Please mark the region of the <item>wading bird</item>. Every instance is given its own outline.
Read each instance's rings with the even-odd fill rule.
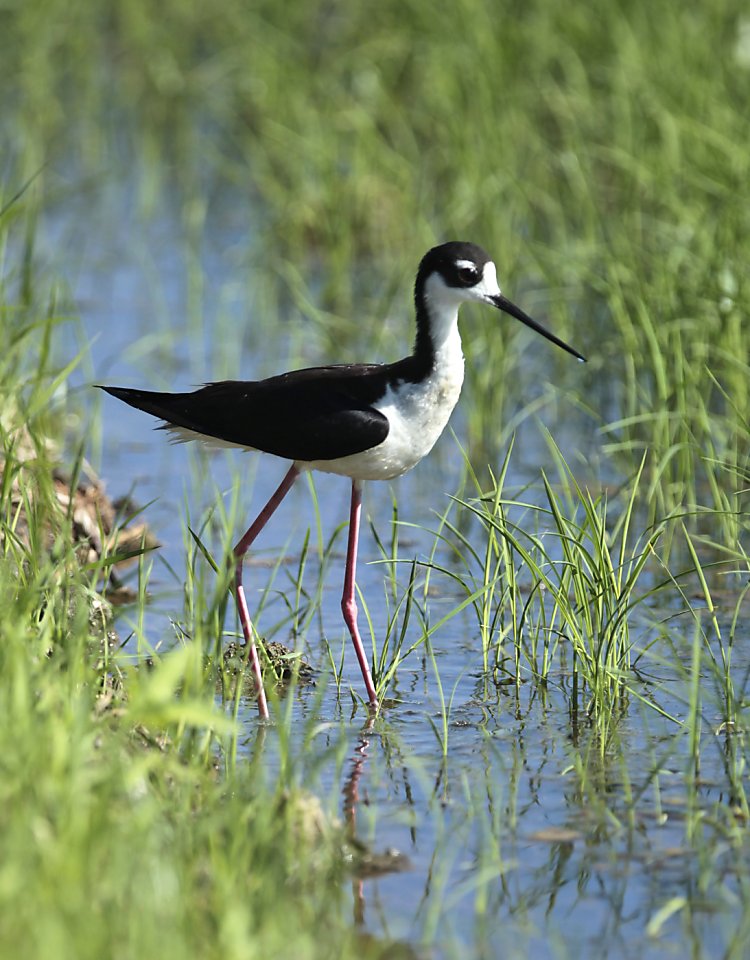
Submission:
[[[349,529],[342,609],[361,670],[370,707],[377,709],[377,694],[357,624],[355,577],[363,482],[370,480],[389,480],[410,471],[431,450],[446,425],[460,393],[464,375],[464,358],[457,324],[460,304],[473,301],[488,304],[514,317],[580,360],[585,358],[514,305],[500,292],[495,265],[483,248],[469,242],[448,242],[430,249],[419,264],[414,291],[417,330],[413,354],[395,363],[330,365],[293,371],[258,381],[228,381],[211,383],[189,393],[170,393],[104,386],[109,394],[164,421],[163,427],[180,440],[198,440],[265,452],[293,461],[283,480],[234,549],[236,601],[257,689],[260,716],[269,716],[260,665],[242,581],[243,557],[302,471],[313,470],[346,476],[352,479]]]

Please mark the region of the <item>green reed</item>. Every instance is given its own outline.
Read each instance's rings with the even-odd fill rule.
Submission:
[[[648,565],[654,566],[654,550],[664,526],[638,533],[636,519],[644,466],[643,462],[614,511],[604,495],[595,495],[581,487],[558,449],[549,441],[557,471],[556,485],[543,473],[544,504],[534,504],[507,495],[503,489],[511,450],[498,477],[491,476],[492,490],[471,501],[459,500],[458,504],[479,522],[483,540],[470,528],[464,533],[454,524],[447,524],[457,543],[455,551],[466,573],[454,575],[474,597],[485,670],[508,676],[518,683],[528,676],[543,684],[569,676],[574,703],[580,697],[586,713],[604,723],[633,692],[631,621],[656,590],[648,581]]]

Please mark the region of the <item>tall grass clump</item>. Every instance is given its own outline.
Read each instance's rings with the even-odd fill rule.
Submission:
[[[549,441],[557,472],[555,483],[543,472],[544,502],[534,503],[527,495],[509,496],[504,487],[510,456],[510,449],[498,476],[490,475],[491,492],[484,492],[475,476],[479,496],[474,500],[459,499],[456,503],[478,521],[481,537],[475,527],[446,522],[443,537],[451,545],[454,561],[451,574],[471,595],[476,613],[486,675],[521,682],[565,684],[573,710],[581,710],[604,726],[617,717],[633,693],[638,694],[633,665],[635,639],[630,630],[644,604],[654,593],[655,545],[662,533],[663,526],[638,531],[642,520],[637,509],[644,464],[638,470],[618,504],[609,504],[605,494],[594,495],[580,486],[559,450]]]

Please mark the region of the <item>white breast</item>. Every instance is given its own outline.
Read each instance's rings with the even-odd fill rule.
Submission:
[[[373,406],[389,419],[389,434],[383,443],[364,452],[337,459],[298,464],[303,468],[353,477],[362,480],[386,480],[402,475],[414,467],[432,448],[444,429],[459,398],[464,374],[464,361],[457,327],[454,321],[450,337],[446,338],[437,352],[433,371],[429,377],[418,383],[400,382],[389,388],[385,396]]]

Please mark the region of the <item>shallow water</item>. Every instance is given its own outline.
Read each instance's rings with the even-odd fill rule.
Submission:
[[[631,703],[618,729],[618,747],[599,763],[595,732],[582,718],[572,718],[563,682],[552,682],[543,697],[537,684],[497,685],[483,678],[478,626],[470,606],[433,635],[435,659],[450,717],[445,761],[438,740],[443,711],[434,666],[421,647],[401,666],[384,714],[370,725],[361,708],[353,713],[348,688],[362,688],[339,608],[344,541],[339,535],[335,560],[326,574],[320,616],[313,619],[301,648],[318,672],[318,683],[295,692],[290,719],[300,730],[315,720],[322,755],[327,744],[345,738],[345,764],[299,756],[331,809],[351,822],[375,854],[393,848],[408,857],[408,868],[352,882],[351,907],[353,920],[374,936],[430,945],[427,955],[641,957],[718,956],[743,937],[742,855],[713,811],[688,830],[684,772],[689,766],[689,743],[679,727],[643,704]],[[66,197],[64,211],[50,214],[40,253],[56,273],[66,276],[81,317],[83,333],[70,329],[69,351],[90,342],[90,362],[77,374],[84,406],[101,401],[104,415],[100,470],[112,496],[133,492],[162,545],[154,561],[146,631],[151,645],[171,644],[182,610],[187,508],[194,524],[220,492],[228,499],[234,483],[241,483],[240,512],[249,522],[284,474],[282,461],[239,452],[202,454],[190,445],[170,445],[147,416],[89,390],[91,381],[170,389],[237,374],[250,378],[284,370],[292,343],[305,345],[303,320],[253,322],[253,286],[268,260],[247,235],[248,211],[229,197],[218,198],[195,249],[185,249],[184,224],[169,197],[149,219],[139,218],[126,192],[110,187],[96,197]],[[446,434],[428,461],[394,484],[371,484],[366,488],[365,514],[388,543],[394,493],[402,522],[399,552],[404,559],[424,558],[432,547],[435,516],[460,488],[463,466],[456,439]],[[301,481],[264,531],[254,556],[266,561],[288,554],[258,627],[264,632],[285,617],[286,570],[293,574],[300,542],[315,520],[310,487]],[[528,344],[518,379],[559,376],[559,402],[541,415],[566,456],[582,448],[582,420],[564,401],[566,387],[581,371]],[[726,805],[726,743],[706,716],[704,760],[693,803],[707,812]],[[358,581],[378,636],[387,623],[386,572],[368,525],[363,530]],[[519,433],[508,482],[511,487],[537,481],[548,454],[540,431],[530,422]],[[319,477],[314,480],[324,538],[347,519],[349,486],[344,478]],[[428,610],[432,624],[464,598],[452,580],[435,575]],[[340,698],[334,685],[321,637],[347,654]],[[251,607],[268,582],[269,568],[249,561],[245,576]],[[685,713],[684,692],[676,678],[661,692],[660,705],[678,716]],[[410,294],[403,289],[403,333],[385,360],[402,356],[411,340]],[[245,704],[246,751],[259,750],[254,705]],[[312,590],[317,572],[312,558],[303,581]],[[401,591],[408,581],[409,563],[397,571]],[[575,763],[591,751],[585,778]],[[273,735],[262,746],[273,765]],[[347,343],[342,356],[310,359],[352,360]],[[451,424],[461,437],[460,411]],[[441,563],[451,563],[447,550],[437,554]],[[284,627],[274,639],[290,640]],[[129,633],[126,613],[119,632]]]

